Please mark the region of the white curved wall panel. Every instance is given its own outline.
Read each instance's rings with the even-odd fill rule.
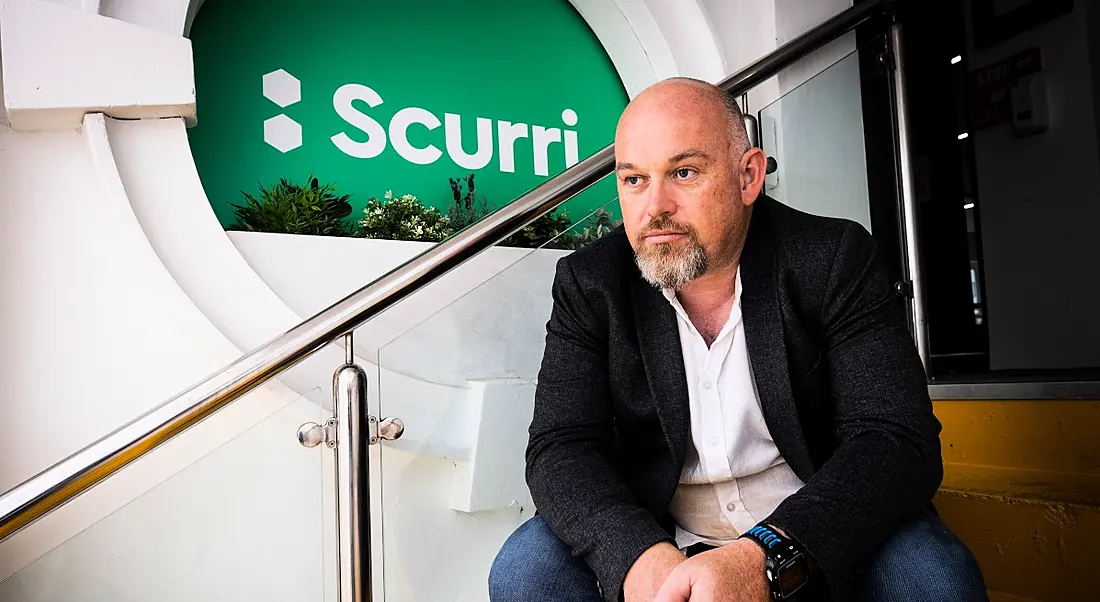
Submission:
[[[183,33],[184,37],[189,37],[191,28],[194,20],[198,12],[204,3],[204,0],[178,0],[187,4]]]
[[[670,48],[658,35],[639,36],[637,29],[638,20],[646,16],[644,10],[635,9],[628,17],[618,2],[606,0],[569,0],[573,6],[593,31],[611,60],[623,83],[629,97],[633,98],[645,88],[675,72],[675,65]],[[647,18],[645,27],[647,31],[652,31],[652,23]]]
[[[673,75],[691,77],[716,83],[728,75],[725,57],[715,38],[715,32],[704,6],[700,0],[618,0],[627,14],[638,13],[637,19],[632,21],[643,35],[661,39],[670,48],[675,65]],[[653,30],[642,25],[651,22]]]
[[[703,0],[709,18],[723,52],[728,73],[737,72],[768,53],[777,47],[775,2],[771,1],[749,0]],[[749,92],[749,110],[754,112],[779,97],[778,78],[772,78]]]
[[[0,5],[0,57],[7,117],[13,129],[38,130],[79,127],[84,113],[95,112],[131,119],[179,116],[191,121],[195,120],[195,96],[193,66],[189,40],[128,23],[41,0],[1,0]]]
[[[82,132],[72,130],[37,134],[11,131],[0,137],[0,153],[17,160],[0,161],[0,176],[6,201],[0,204],[5,262],[2,267],[5,341],[1,370],[13,399],[73,399],[71,411],[61,413],[57,448],[43,453],[41,468],[128,420],[219,367],[238,353],[189,301],[149,247],[122,194],[103,130],[92,124]],[[0,491],[33,474],[29,466],[18,467],[1,464]],[[13,403],[5,423],[22,423],[44,408]],[[39,447],[28,444],[21,453],[0,453],[0,462],[30,459]],[[18,434],[4,441],[22,445],[37,440],[39,435],[28,433],[25,441]],[[59,372],[63,378],[40,380],[27,377]]]
[[[0,331],[4,332],[0,373],[8,403],[0,404],[0,423],[26,426],[0,441],[0,491],[8,489],[160,403],[236,357],[238,350],[194,307],[148,245],[123,192],[101,116],[89,116],[84,129],[41,133],[0,130],[0,246],[0,278],[6,283],[0,298]],[[294,397],[274,382],[201,425],[74,502],[14,537],[0,548],[0,576],[7,575],[165,479]]]
[[[183,120],[178,119],[131,121],[107,120],[107,131],[132,210],[150,244],[175,280],[213,324],[242,350],[251,350],[294,326],[304,318],[291,310],[271,290],[237,252],[211,209],[194,166]]]

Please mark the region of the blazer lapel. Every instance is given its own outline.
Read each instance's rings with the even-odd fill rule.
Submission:
[[[813,466],[806,447],[792,393],[778,288],[779,274],[778,261],[774,240],[767,228],[766,206],[758,206],[754,211],[740,263],[742,290],[742,308],[748,354],[752,371],[759,395],[765,420],[776,446],[794,472],[805,481],[813,472]]]
[[[684,462],[690,430],[690,414],[686,377],[675,311],[661,292],[638,276],[632,283],[632,292],[640,350],[649,386],[667,442],[678,467]]]

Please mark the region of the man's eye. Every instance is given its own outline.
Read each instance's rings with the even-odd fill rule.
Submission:
[[[627,176],[624,180],[625,183],[630,186],[637,186],[640,182],[640,178],[637,176]]]
[[[687,168],[679,168],[673,173],[677,178],[684,179],[690,177],[694,172],[694,170]]]

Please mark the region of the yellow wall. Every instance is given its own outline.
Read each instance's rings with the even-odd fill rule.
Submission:
[[[1053,401],[936,401],[935,410],[944,427],[941,438],[945,465],[944,481],[935,503],[941,515],[979,559],[994,602],[1100,600],[1100,435],[1100,401],[1057,400]]]

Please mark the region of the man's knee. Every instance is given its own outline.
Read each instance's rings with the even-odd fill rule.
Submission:
[[[551,530],[542,518],[536,516],[522,525],[509,537],[496,556],[489,574],[489,597],[492,602],[537,602],[541,600],[590,600],[597,590],[595,577],[581,561],[573,557],[569,549]]]
[[[492,565],[489,576],[489,593],[491,602],[509,602],[523,600],[524,592],[533,587],[538,587],[538,582],[545,579],[538,566],[531,561],[539,555],[538,551],[547,545],[543,540],[551,533],[545,522],[538,516],[521,525],[506,541],[498,553]]]
[[[949,600],[961,602],[987,601],[984,581],[976,561],[964,544],[936,516],[926,512],[919,517],[902,524],[865,565],[862,578],[863,586],[863,600],[876,602]]]

